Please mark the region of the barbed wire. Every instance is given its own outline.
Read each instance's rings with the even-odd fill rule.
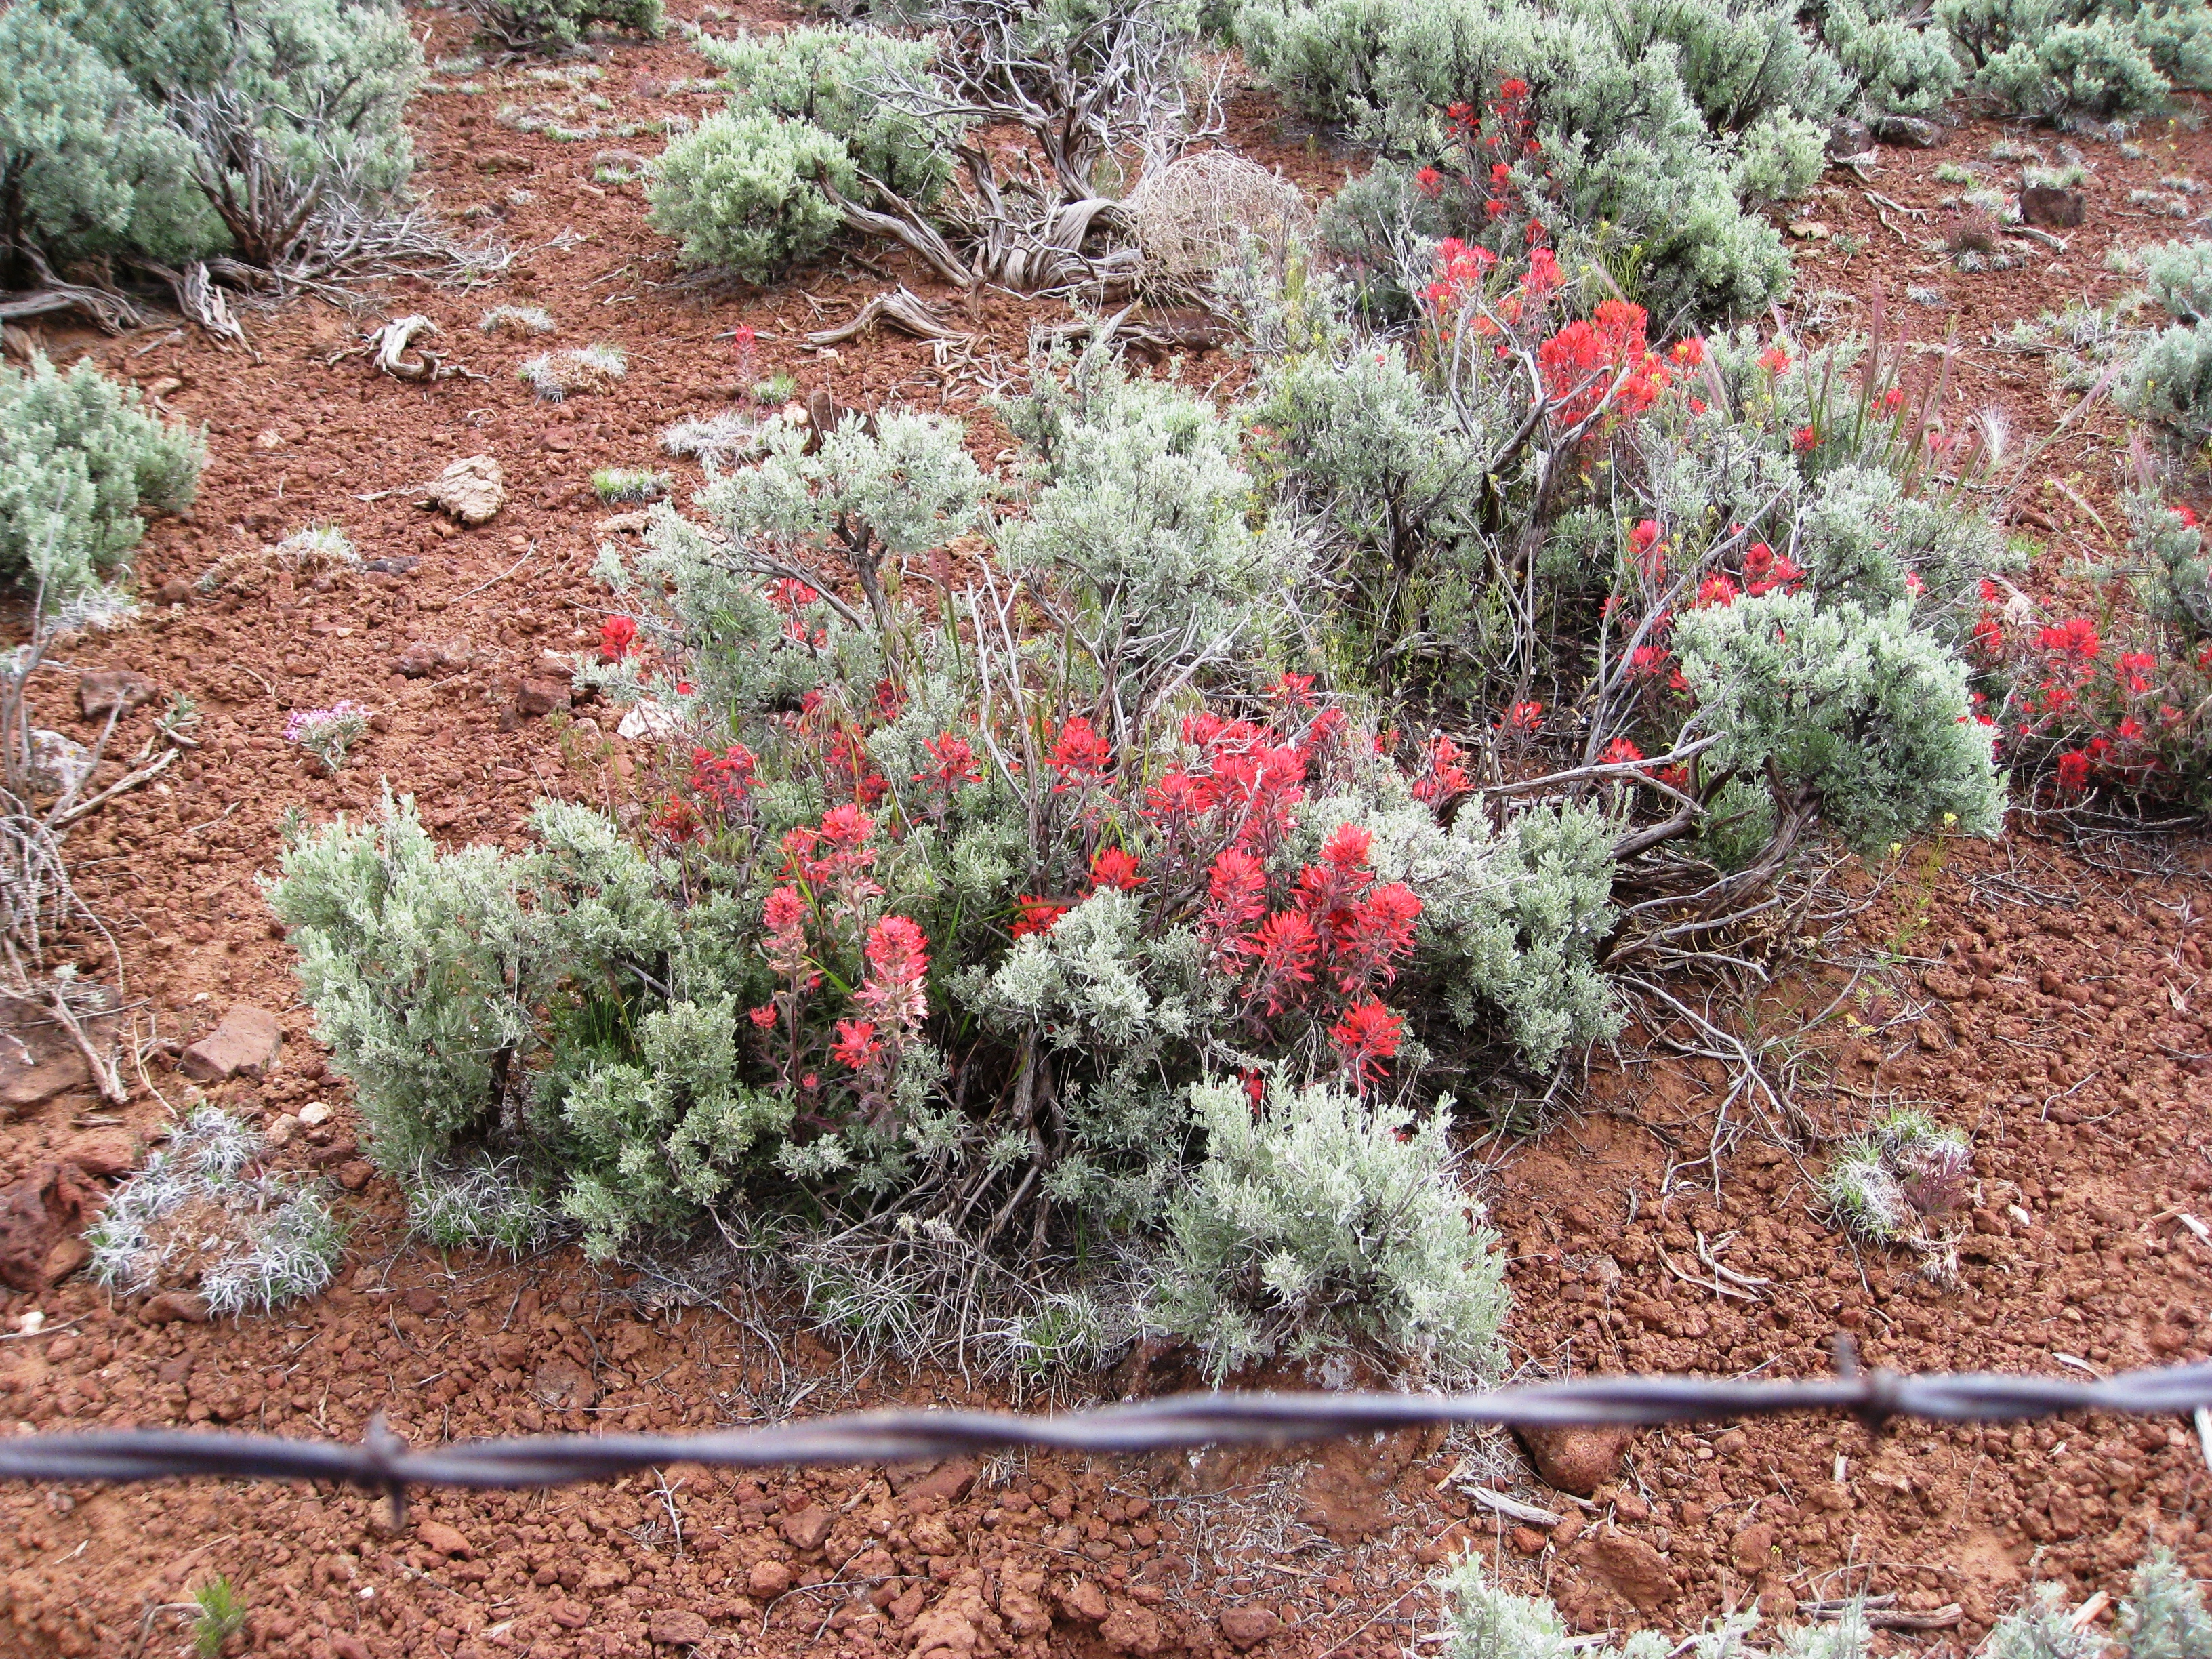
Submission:
[[[1891,1419],[2005,1421],[2086,1411],[2185,1415],[2212,1406],[2212,1362],[2136,1371],[2096,1381],[1991,1373],[1913,1375],[1858,1370],[1848,1342],[1838,1342],[1836,1375],[1807,1379],[1752,1381],[1660,1376],[1593,1376],[1465,1394],[1340,1393],[1200,1393],[1043,1415],[972,1410],[878,1410],[767,1426],[670,1435],[541,1435],[459,1443],[414,1451],[377,1416],[359,1443],[221,1431],[128,1428],[0,1438],[0,1478],[23,1481],[117,1482],[185,1477],[331,1481],[388,1493],[398,1509],[408,1487],[537,1488],[583,1483],[677,1463],[742,1468],[903,1463],[1024,1448],[1091,1454],[1143,1454],[1216,1444],[1289,1443],[1429,1425],[1657,1425],[1809,1412],[1846,1412],[1877,1431]]]

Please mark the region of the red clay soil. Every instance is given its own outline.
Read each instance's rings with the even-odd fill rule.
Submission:
[[[520,1264],[435,1253],[409,1239],[396,1194],[359,1158],[345,1086],[323,1068],[283,942],[261,898],[284,813],[362,812],[383,787],[416,794],[442,840],[518,844],[531,801],[558,791],[634,810],[651,791],[653,756],[592,728],[517,714],[514,693],[541,657],[592,641],[608,600],[587,574],[605,514],[585,481],[596,465],[656,465],[655,433],[741,392],[726,336],[742,322],[760,332],[757,364],[867,408],[893,400],[962,413],[1026,361],[1026,330],[1062,310],[990,295],[969,315],[978,355],[940,368],[927,345],[880,332],[831,353],[799,344],[893,280],[951,298],[896,258],[836,267],[763,295],[684,289],[635,187],[591,181],[594,150],[496,125],[499,103],[566,96],[507,73],[508,88],[426,95],[416,115],[425,176],[448,211],[479,206],[522,256],[477,293],[396,283],[358,317],[312,297],[250,319],[252,356],[179,331],[48,342],[90,354],[207,429],[214,459],[191,517],[155,526],[140,566],[146,594],[311,522],[342,525],[367,557],[415,565],[155,606],[130,630],[81,642],[72,665],[134,668],[205,711],[198,753],[101,811],[71,842],[83,896],[118,930],[131,994],[174,1053],[239,1001],[282,1010],[286,1047],[269,1078],[206,1091],[250,1115],[337,1108],[278,1158],[337,1177],[353,1243],[340,1285],[276,1317],[194,1324],[71,1278],[0,1303],[8,1331],[35,1304],[45,1329],[0,1338],[0,1410],[22,1431],[179,1423],[356,1437],[379,1410],[410,1442],[540,1430],[678,1429],[887,1401],[998,1403],[941,1375],[896,1376],[842,1360],[773,1308],[585,1264],[572,1246]],[[177,1601],[223,1574],[250,1611],[228,1650],[316,1656],[640,1655],[665,1650],[822,1656],[1259,1650],[1291,1659],[1402,1652],[1435,1622],[1434,1564],[1472,1543],[1524,1587],[1547,1586],[1581,1629],[1689,1628],[1753,1596],[1768,1613],[1865,1590],[1940,1632],[1882,1639],[1966,1647],[2038,1577],[2114,1593],[2153,1540],[2212,1574],[2205,1457],[2185,1420],[1866,1431],[1825,1420],[1647,1432],[1587,1501],[1546,1488],[1502,1441],[1417,1436],[1323,1451],[1090,1464],[1048,1458],[744,1479],[695,1468],[550,1494],[422,1493],[400,1533],[364,1495],[217,1482],[0,1490],[0,1650],[146,1656],[181,1649]],[[1516,1358],[1532,1369],[1813,1375],[1844,1328],[1871,1364],[2075,1376],[2206,1355],[2211,1177],[2202,848],[2162,842],[2071,851],[2017,824],[2004,843],[1914,853],[1858,931],[1890,963],[1800,1066],[1800,1103],[1825,1126],[1847,1127],[1886,1099],[1922,1100],[1975,1135],[1977,1194],[1957,1283],[1939,1291],[1909,1255],[1859,1250],[1821,1218],[1804,1169],[1755,1127],[1716,1169],[1700,1165],[1728,1080],[1715,1061],[1601,1062],[1576,1115],[1500,1157],[1492,1213],[1511,1245]],[[1988,349],[1989,336],[2044,307],[2124,292],[2103,255],[2179,229],[2127,205],[2162,174],[2212,172],[2212,140],[2178,126],[2145,133],[2140,161],[2093,145],[2088,224],[2028,270],[1961,277],[1918,244],[1935,233],[1865,194],[1939,214],[1941,159],[1982,162],[2003,130],[1976,125],[1934,155],[1886,149],[1872,180],[1836,172],[1805,212],[1835,234],[1801,241],[1801,297],[1833,289],[1836,326],[1863,326],[1868,296],[1966,348],[1957,412],[2002,403],[2025,441],[2069,406],[2041,360]],[[2047,537],[2036,581],[2104,538],[2119,422],[2100,410],[2039,457],[2017,522]],[[148,1136],[199,1094],[153,1050],[125,1109],[68,1097],[8,1127],[0,1180],[14,1181],[103,1131]],[[676,42],[605,52],[601,123],[707,109],[698,58]],[[405,385],[341,354],[380,319],[426,312],[471,377]],[[557,406],[533,403],[514,368],[543,347],[606,341],[629,356],[620,386]],[[459,533],[416,505],[447,461],[485,451],[500,459],[512,499],[489,526]],[[287,712],[348,698],[375,709],[374,729],[334,781],[283,740]],[[1344,164],[1245,90],[1231,105],[1236,141],[1314,186]],[[550,343],[485,338],[474,320],[501,301],[543,304],[561,324]],[[1466,1482],[1484,1480],[1565,1518],[1540,1529],[1469,1506]],[[1782,988],[1777,1017],[1826,1005],[1844,982],[1814,972]],[[160,700],[125,719],[110,752],[129,755],[150,732]],[[76,730],[65,676],[53,676],[45,723]],[[430,675],[395,672],[409,647],[446,647]],[[453,19],[433,13],[433,52],[463,49]]]

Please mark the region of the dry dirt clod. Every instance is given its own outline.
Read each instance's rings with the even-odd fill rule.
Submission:
[[[139,1312],[142,1321],[150,1325],[165,1325],[180,1322],[204,1325],[210,1321],[210,1313],[204,1301],[197,1294],[164,1290],[150,1296],[141,1307]]]
[[[1556,1490],[1587,1498],[1616,1474],[1638,1432],[1630,1425],[1589,1425],[1529,1426],[1516,1430],[1543,1479]]]
[[[1280,1620],[1273,1612],[1265,1608],[1247,1607],[1225,1609],[1218,1615],[1218,1623],[1223,1637],[1238,1652],[1248,1651],[1273,1637],[1280,1629]]]
[[[430,503],[465,526],[477,526],[487,522],[498,513],[507,499],[503,475],[498,461],[490,454],[477,454],[448,464],[432,487]]]
[[[696,1646],[709,1642],[712,1632],[705,1619],[697,1613],[686,1609],[668,1609],[653,1612],[648,1624],[649,1638],[654,1644],[678,1647]]]
[[[1585,1541],[1575,1553],[1587,1568],[1638,1608],[1648,1613],[1674,1595],[1677,1587],[1666,1562],[1650,1542],[1616,1528],[1607,1528]]]
[[[580,1410],[590,1405],[598,1393],[590,1375],[577,1362],[560,1355],[542,1362],[531,1378],[531,1391],[544,1405],[558,1411]]]

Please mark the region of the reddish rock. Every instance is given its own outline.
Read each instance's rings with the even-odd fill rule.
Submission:
[[[21,1115],[64,1093],[94,1088],[93,1075],[83,1052],[44,1000],[0,993],[0,1118]],[[80,1011],[78,1019],[94,1048],[111,1052],[115,1042],[117,1015]],[[102,990],[102,1006],[112,1006],[112,997]]]
[[[357,1193],[362,1191],[374,1175],[374,1165],[364,1160],[356,1159],[340,1164],[337,1173],[337,1180],[345,1191]]]
[[[2083,223],[2086,215],[2086,200],[2081,191],[2052,186],[2030,185],[2022,188],[2018,202],[2022,223],[2048,229],[2073,228]]]
[[[425,1520],[419,1522],[416,1529],[416,1536],[425,1547],[448,1559],[471,1559],[476,1553],[464,1534],[451,1525],[434,1520]]]
[[[59,1162],[75,1164],[87,1174],[112,1177],[125,1174],[137,1166],[141,1152],[141,1145],[136,1134],[124,1128],[104,1128],[84,1131],[70,1137],[58,1148],[56,1157]]]
[[[1585,1541],[1578,1550],[1589,1571],[1647,1614],[1675,1594],[1676,1586],[1665,1560],[1650,1542],[1614,1528],[1606,1528]]]
[[[795,1514],[786,1516],[780,1530],[793,1548],[804,1553],[821,1548],[836,1518],[828,1508],[814,1504]]]
[[[72,1165],[47,1163],[0,1192],[0,1284],[21,1291],[35,1291],[45,1287],[48,1263],[62,1239],[78,1231],[101,1201],[100,1193]]]
[[[1117,1600],[1099,1627],[1099,1636],[1110,1650],[1147,1659],[1164,1651],[1169,1644],[1158,1615],[1142,1605]]]
[[[793,1580],[791,1570],[786,1564],[776,1560],[763,1560],[751,1566],[747,1579],[747,1593],[756,1600],[765,1601],[773,1600],[788,1591]]]
[[[179,1069],[198,1082],[215,1082],[241,1075],[259,1080],[276,1061],[283,1036],[276,1014],[247,1004],[232,1006],[214,1031],[191,1045],[183,1054]]]
[[[532,678],[522,680],[516,693],[514,708],[518,714],[527,718],[540,717],[568,707],[571,700],[571,687],[568,683]]]
[[[1541,1554],[1548,1542],[1543,1534],[1526,1526],[1516,1526],[1508,1534],[1514,1547],[1523,1554],[1533,1557]]]
[[[1056,1599],[1064,1613],[1070,1619],[1079,1622],[1097,1624],[1108,1616],[1109,1607],[1104,1594],[1097,1586],[1085,1579],[1078,1578],[1059,1591]]]
[[[1771,1523],[1760,1522],[1744,1528],[1736,1534],[1731,1547],[1732,1558],[1738,1571],[1747,1577],[1756,1578],[1774,1565],[1771,1551],[1776,1539],[1776,1528]]]
[[[140,1309],[140,1318],[148,1324],[162,1325],[176,1322],[207,1323],[210,1318],[210,1310],[203,1299],[195,1294],[176,1291],[161,1291],[149,1297]]]
[[[1527,1426],[1516,1430],[1543,1480],[1558,1490],[1587,1498],[1617,1473],[1638,1432],[1632,1425]]]
[[[975,1653],[981,1635],[973,1620],[962,1607],[940,1605],[916,1616],[907,1635],[915,1659],[969,1659]]]
[[[47,1254],[42,1269],[42,1277],[47,1285],[57,1284],[83,1267],[91,1259],[91,1248],[82,1237],[64,1237],[57,1243]]]
[[[893,1489],[909,1507],[925,1499],[947,1504],[957,1502],[971,1488],[980,1466],[972,1459],[955,1457],[925,1469],[915,1465],[897,1466],[889,1472]]]
[[[144,675],[130,670],[94,670],[79,673],[76,683],[80,714],[84,720],[106,721],[112,714],[120,716],[152,700],[158,694],[155,683]]]
[[[712,1633],[706,1620],[696,1612],[681,1608],[659,1610],[651,1614],[648,1623],[648,1634],[653,1644],[669,1646],[695,1646],[710,1641]]]
[[[1218,1616],[1218,1622],[1223,1638],[1238,1652],[1249,1650],[1270,1638],[1280,1630],[1280,1620],[1273,1612],[1266,1608],[1245,1607],[1225,1609]]]

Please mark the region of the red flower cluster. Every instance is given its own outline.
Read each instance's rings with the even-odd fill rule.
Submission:
[[[691,790],[696,799],[710,805],[720,815],[726,817],[737,814],[750,799],[758,758],[743,744],[732,744],[719,755],[705,746],[695,746],[692,754]]]
[[[1747,592],[1756,598],[1771,592],[1794,592],[1806,572],[1784,555],[1778,555],[1765,543],[1755,543],[1746,552],[1743,565]]]
[[[1668,388],[1673,371],[1668,363],[1650,350],[1645,336],[1649,320],[1644,308],[1620,299],[1602,301],[1589,319],[1571,322],[1539,346],[1538,360],[1554,417],[1565,426],[1577,425],[1605,406],[1610,421],[1631,420],[1650,409]]]
[[[1438,732],[1424,749],[1423,768],[1409,788],[1414,799],[1432,806],[1468,790],[1470,780],[1462,763],[1468,757],[1449,737]]]
[[[1396,1049],[1397,1018],[1382,1008],[1371,989],[1395,980],[1399,964],[1413,949],[1421,901],[1402,883],[1380,883],[1370,865],[1371,835],[1359,825],[1344,824],[1328,837],[1319,860],[1303,866],[1279,908],[1272,908],[1269,878],[1261,859],[1239,847],[1224,848],[1213,860],[1200,925],[1218,969],[1239,980],[1248,1020],[1267,1020],[1315,1005],[1321,1018],[1340,1011],[1360,1040],[1346,1048],[1348,1063],[1363,1085]]]
[[[636,621],[625,614],[607,617],[602,623],[600,632],[601,659],[605,662],[616,662],[626,656],[635,647],[638,630]]]

